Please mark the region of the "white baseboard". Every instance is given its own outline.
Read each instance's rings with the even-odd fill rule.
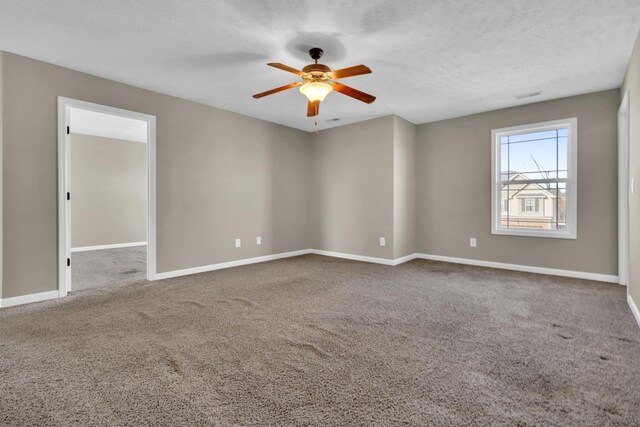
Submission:
[[[439,261],[484,267],[486,267],[525,272],[565,277],[614,283],[619,284],[619,279],[617,275],[610,275],[595,273],[574,271],[532,266],[495,262],[445,256],[426,254],[417,254],[416,258]]]
[[[637,306],[632,298],[630,294],[627,294],[627,301],[630,308],[639,327],[640,327],[640,312]]]
[[[159,280],[200,273],[263,262],[309,254],[314,254],[366,262],[388,265],[397,265],[411,260],[416,258],[417,254],[413,254],[394,260],[342,253],[312,249],[307,249],[296,251],[257,257],[226,262],[203,266],[160,273],[157,273],[154,280]]]
[[[311,248],[310,253],[318,255],[326,256],[366,262],[387,265],[394,265],[394,260],[389,259],[357,255],[345,253],[329,251],[313,249]]]
[[[345,253],[311,249],[309,253],[325,256],[340,258],[372,263],[395,266],[412,260],[416,258],[419,255],[415,253],[400,258],[394,259],[389,259],[357,255]]]
[[[51,299],[55,299],[59,297],[59,291],[55,290],[56,291],[50,291],[8,298],[0,299],[0,308],[10,307],[24,304],[42,301]]]
[[[312,250],[306,249],[297,251],[257,257],[238,260],[191,268],[159,273],[155,274],[155,280],[159,280],[182,276],[206,272],[240,266],[291,257],[309,254]]]
[[[99,250],[120,248],[140,246],[146,246],[148,242],[144,241],[142,242],[132,242],[128,243],[110,244],[105,245],[91,246],[79,247],[71,248],[71,252],[79,252]]]
[[[412,260],[418,258],[419,254],[415,253],[403,257],[394,259],[393,261],[393,265],[398,265]]]

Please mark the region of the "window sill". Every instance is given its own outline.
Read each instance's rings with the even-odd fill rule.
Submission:
[[[503,235],[521,237],[553,238],[556,239],[568,239],[577,240],[576,232],[557,232],[553,231],[531,230],[513,230],[499,229],[495,229],[490,232],[494,235]]]

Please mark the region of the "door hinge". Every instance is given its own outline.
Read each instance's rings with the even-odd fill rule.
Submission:
[[[67,192],[66,199],[69,200],[70,200],[70,192]]]
[[[66,126],[66,133],[69,134],[70,134],[70,126]]]
[[[67,267],[69,267],[71,263],[71,262],[70,258],[67,258]]]

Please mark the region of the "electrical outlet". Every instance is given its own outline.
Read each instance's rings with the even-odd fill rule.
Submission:
[[[235,246],[236,248],[240,248],[241,246],[241,239],[237,238],[239,239],[235,239]]]
[[[385,237],[380,237],[379,242],[380,246],[382,247],[386,246],[386,241]]]
[[[257,245],[261,245],[261,238],[260,236],[256,238],[256,243]]]
[[[473,248],[477,247],[477,242],[476,238],[472,237],[471,239],[470,237],[470,247],[475,247]]]

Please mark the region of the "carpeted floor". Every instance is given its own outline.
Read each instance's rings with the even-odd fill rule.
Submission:
[[[0,310],[0,425],[401,425],[640,425],[640,331],[625,301],[625,288],[616,285],[415,260],[395,268],[310,255],[162,281],[88,290],[61,300]]]
[[[72,291],[79,291],[113,285],[120,285],[138,282],[146,279],[146,246],[130,247],[77,252],[72,253]]]

